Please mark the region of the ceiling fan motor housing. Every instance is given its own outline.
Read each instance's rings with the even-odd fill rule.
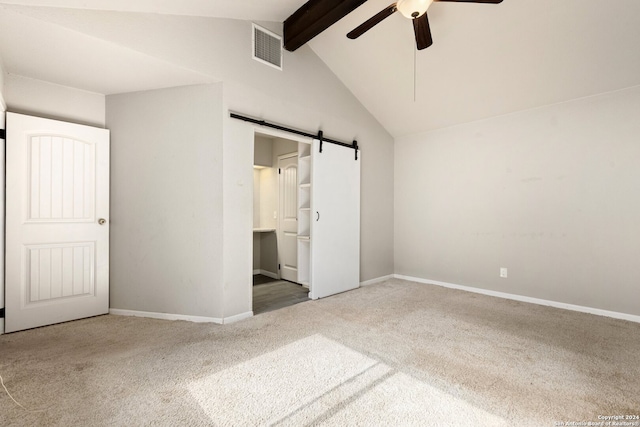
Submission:
[[[432,4],[433,0],[399,0],[396,6],[397,10],[401,12],[404,17],[411,19],[415,19],[423,15],[427,10],[431,4]]]

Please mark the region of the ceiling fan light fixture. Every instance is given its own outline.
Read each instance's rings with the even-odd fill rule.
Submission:
[[[419,17],[423,15],[427,10],[431,4],[432,4],[433,0],[399,0],[396,6],[397,10],[401,12],[403,16],[410,19],[414,19]]]

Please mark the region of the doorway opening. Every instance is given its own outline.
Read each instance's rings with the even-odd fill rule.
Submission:
[[[285,307],[309,300],[309,290],[298,277],[298,150],[299,142],[272,134],[256,132],[254,137],[253,210],[253,300],[252,306],[254,315]]]

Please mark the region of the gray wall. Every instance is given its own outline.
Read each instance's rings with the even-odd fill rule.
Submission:
[[[349,141],[357,139],[362,147],[361,244],[361,281],[393,274],[393,139],[307,45],[292,53],[284,52],[284,71],[279,71],[251,59],[251,23],[247,21],[168,16],[159,15],[143,20],[133,13],[113,14],[109,17],[84,11],[74,11],[83,15],[82,25],[95,31],[96,37],[105,37],[108,41],[202,74],[204,78],[223,82],[223,108],[216,118],[207,117],[209,126],[222,118],[222,147],[214,147],[224,154],[221,179],[211,181],[213,196],[210,200],[222,208],[222,215],[210,217],[211,224],[223,223],[223,275],[219,281],[225,301],[223,317],[251,312],[252,222],[252,175],[254,127],[249,124],[230,119],[227,112],[236,111],[312,132],[322,129],[327,137]],[[145,113],[161,107],[166,114],[170,101],[162,98],[162,106],[153,106],[154,97],[149,97],[148,104],[132,102],[139,110],[128,109],[134,117],[142,116],[142,123],[157,124]],[[116,289],[113,300],[117,307],[144,310],[146,306],[161,307],[160,303],[139,305],[145,295],[133,295],[128,305],[120,289]],[[113,171],[117,174],[122,160],[125,174],[133,174],[134,167],[122,149],[114,146]],[[200,284],[194,284],[194,292],[178,286],[171,296],[162,295],[170,301],[177,293],[176,305],[188,306],[187,293],[197,300]],[[186,184],[194,182],[194,175],[201,174],[206,182],[212,172],[183,165]],[[139,95],[110,95],[107,108],[120,98],[123,109]],[[166,170],[151,164],[157,159],[150,159],[149,178],[153,172],[157,182],[164,182]],[[149,239],[144,242],[144,252],[158,254],[157,243]],[[120,134],[133,148],[141,143],[123,133]],[[209,303],[201,298],[194,302],[195,311],[203,312],[201,305]],[[281,24],[263,23],[271,30],[281,33]],[[202,162],[214,161],[206,157],[204,146],[199,146],[203,149],[197,159]],[[191,146],[187,153],[175,153],[178,160],[188,157],[195,148]],[[181,117],[182,104],[176,103],[170,110]],[[223,186],[221,200],[216,200],[219,183]],[[186,112],[193,104],[181,98]],[[177,120],[162,124],[168,126],[182,123]],[[195,96],[193,103],[205,103],[200,97]],[[202,263],[200,269],[211,267],[211,263]],[[158,161],[168,162],[162,152]],[[146,213],[150,205],[159,201],[153,199],[145,209]],[[134,261],[126,261],[123,255],[121,261],[133,265]],[[114,204],[119,196],[114,188]],[[208,214],[206,209],[193,215]],[[112,128],[107,112],[107,127]],[[114,265],[117,275],[121,266]],[[116,135],[112,134],[113,142],[117,144]],[[121,184],[117,188],[128,193]],[[126,273],[134,274],[132,266]],[[150,37],[138,37],[142,32]],[[187,121],[194,122],[198,116]]]
[[[274,274],[278,276],[278,270],[277,266],[278,262],[277,241],[277,236],[276,232],[270,232],[268,233],[260,233],[260,269]]]
[[[273,139],[257,136],[255,137],[254,156],[254,165],[269,167],[273,166],[272,165],[272,151]]]
[[[222,318],[222,86],[217,84],[176,88],[107,96],[107,126],[111,131],[111,308]]]
[[[116,14],[110,19],[83,12],[83,25],[96,30],[96,35],[107,36],[110,41],[223,82],[224,101],[223,150],[223,238],[224,276],[222,280],[224,299],[224,318],[251,312],[252,222],[252,176],[254,129],[250,124],[230,119],[227,112],[235,111],[312,132],[322,129],[327,137],[349,141],[357,139],[362,147],[361,246],[361,281],[393,274],[393,139],[307,45],[292,53],[284,52],[284,71],[279,71],[251,59],[251,23],[247,21],[168,16],[156,16],[151,19],[134,19],[136,14]],[[261,23],[271,30],[280,33],[283,25],[275,23]],[[106,31],[107,28],[117,28],[118,32]],[[138,37],[142,32],[150,37]]]
[[[398,139],[395,148],[395,268],[398,274],[631,314],[639,315],[640,253],[640,86],[620,91]],[[498,277],[500,267],[508,267],[509,277],[505,280]]]
[[[217,43],[210,49],[217,54],[215,64],[224,82],[225,111],[238,112],[314,133],[322,129],[327,137],[348,141],[357,139],[362,149],[361,184],[361,237],[360,280],[364,281],[392,274],[394,270],[393,261],[393,161],[394,151],[393,139],[315,54],[307,45],[293,53],[285,52],[283,72],[252,61],[244,49],[251,44],[250,23],[237,21],[226,21],[206,31],[224,31],[224,41],[232,40],[236,49]],[[254,151],[254,132],[262,133],[264,128],[255,128],[250,124],[232,119],[225,115],[223,130],[225,160],[224,165],[224,237],[225,269],[224,273],[225,317],[251,311],[251,281],[250,270],[252,263],[252,193],[251,188]],[[229,73],[224,66],[243,72]],[[269,27],[277,33],[281,28]]]

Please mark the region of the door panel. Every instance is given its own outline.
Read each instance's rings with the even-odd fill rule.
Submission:
[[[298,170],[297,163],[297,153],[294,153],[289,156],[278,158],[278,166],[280,171],[279,176],[279,259],[281,267],[280,273],[282,279],[294,282],[298,282],[297,263],[297,196],[298,184],[297,174]]]
[[[6,331],[9,332],[107,313],[109,301],[109,222],[109,134],[108,130],[9,113],[7,117],[6,288]]]
[[[313,140],[312,194],[311,265],[311,299],[321,298],[359,287],[360,251],[360,175],[361,153],[358,151],[358,160],[356,160],[354,150],[333,144],[324,143],[322,153],[319,152],[320,141]]]
[[[96,147],[95,143],[80,141],[69,138],[46,136],[32,136],[28,139],[27,148],[27,155],[29,166],[28,193],[27,198],[29,205],[27,222],[80,222],[95,222],[95,185],[96,171],[95,156]]]

